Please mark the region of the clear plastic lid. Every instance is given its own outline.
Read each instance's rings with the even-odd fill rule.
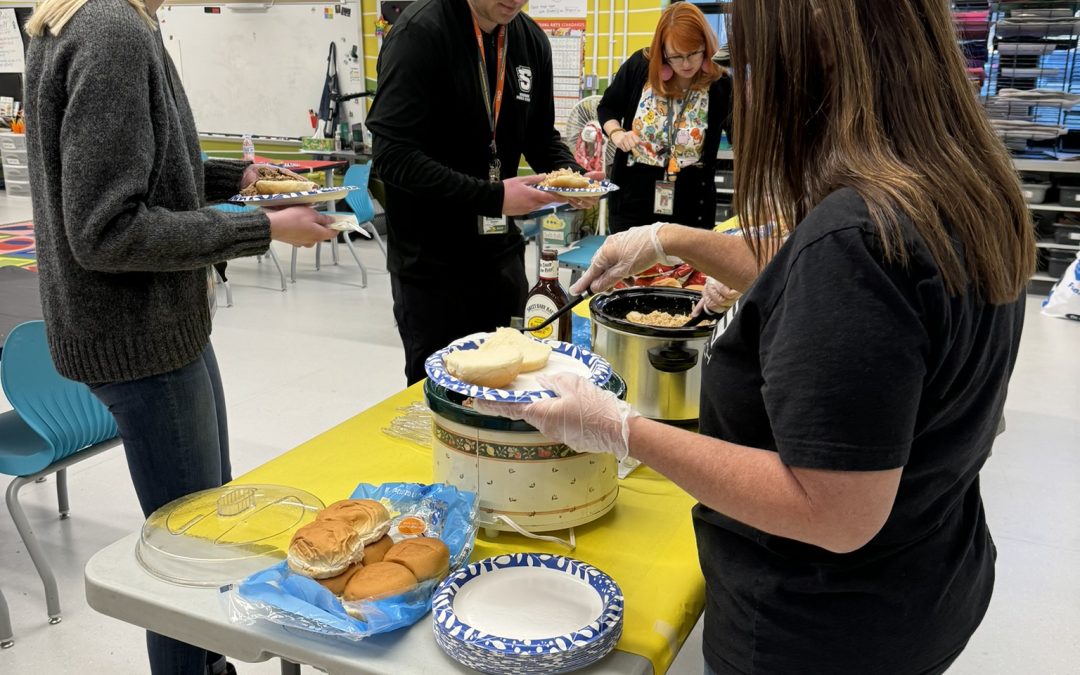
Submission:
[[[271,485],[229,485],[192,494],[169,503],[153,513],[144,524],[135,555],[144,569],[163,580],[187,586],[217,587],[240,579],[285,560],[292,535],[300,527],[314,520],[316,513],[325,506],[320,499],[305,491],[285,486]]]

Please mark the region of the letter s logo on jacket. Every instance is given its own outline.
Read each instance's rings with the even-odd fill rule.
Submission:
[[[516,71],[518,82],[518,93],[516,98],[521,101],[527,102],[531,102],[532,72],[530,66],[517,66]]]

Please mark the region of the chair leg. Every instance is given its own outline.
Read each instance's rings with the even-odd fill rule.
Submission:
[[[344,239],[348,249],[361,271],[362,275],[362,281],[361,286],[366,288],[367,284],[367,272],[366,268],[360,260],[352,243],[349,237],[345,235]]]
[[[10,616],[6,600],[1,590],[0,593],[0,649],[8,649],[14,645],[13,633],[10,620]]]
[[[385,258],[389,257],[383,240],[373,223],[369,221],[360,226],[363,227],[371,233]]]
[[[338,241],[337,242],[338,237],[334,237],[336,238],[331,239],[331,247],[332,261],[335,266],[339,264]]]
[[[56,624],[61,621],[61,615],[58,589],[55,577],[45,558],[44,553],[35,537],[31,526],[18,500],[18,493],[22,486],[31,481],[23,477],[17,477],[9,484],[6,494],[6,503],[17,530],[36,568],[44,586],[49,623]]]
[[[318,272],[321,268],[321,242],[317,242],[315,248],[316,263],[315,265]]]
[[[281,289],[283,292],[287,290],[286,279],[279,260],[272,246],[268,250],[268,254],[275,266],[278,272],[280,277]]]
[[[215,267],[213,267],[215,276],[222,284],[225,290],[226,296],[226,307],[232,307],[233,305],[231,287],[228,281],[223,278],[219,270]]]
[[[67,484],[67,476],[66,469],[61,469],[56,474],[56,484],[58,503],[58,508],[61,520],[65,520],[69,518],[70,509],[69,504]]]

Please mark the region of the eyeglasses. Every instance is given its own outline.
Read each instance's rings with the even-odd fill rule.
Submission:
[[[669,64],[675,66],[680,66],[700,60],[703,57],[705,50],[701,49],[684,55],[680,54],[672,55],[665,55],[665,61]]]

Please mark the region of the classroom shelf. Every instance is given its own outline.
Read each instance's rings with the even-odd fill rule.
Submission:
[[[1076,206],[1068,206],[1055,203],[1047,203],[1043,204],[1028,204],[1029,210],[1042,211],[1065,212],[1080,212],[1080,205]]]
[[[1050,240],[1044,241],[1037,241],[1036,246],[1040,248],[1049,249],[1080,251],[1080,245],[1061,244]]]

